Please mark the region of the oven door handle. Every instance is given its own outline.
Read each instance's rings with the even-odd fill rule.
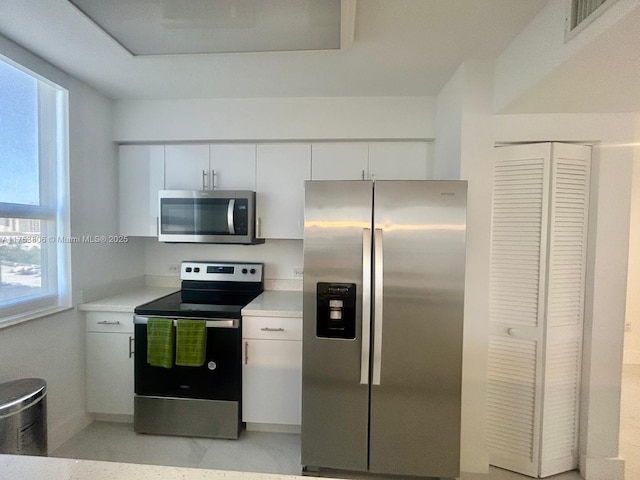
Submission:
[[[217,319],[195,318],[183,318],[186,320],[202,320],[206,321],[206,328],[236,328],[236,329],[240,327],[240,319]],[[134,315],[134,324],[142,324],[147,325],[149,318],[157,318],[155,317],[144,316],[138,315]],[[173,318],[174,327],[177,325],[177,318],[169,317],[159,317],[162,318]]]

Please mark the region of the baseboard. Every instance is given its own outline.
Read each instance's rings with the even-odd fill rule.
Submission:
[[[624,480],[625,460],[619,457],[602,458],[586,457],[582,456],[580,459],[580,475],[586,480]]]
[[[301,434],[301,425],[268,424],[258,423],[246,423],[246,430],[249,431],[270,432],[277,433],[282,433]]]
[[[48,451],[53,452],[71,438],[93,422],[93,416],[87,413],[83,413],[74,416],[60,424],[54,427],[48,424]]]

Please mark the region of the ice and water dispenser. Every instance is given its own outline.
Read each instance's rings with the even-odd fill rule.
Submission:
[[[325,338],[346,339],[355,339],[356,327],[356,285],[352,283],[333,283],[319,282],[317,285],[317,300],[316,333],[317,337]]]

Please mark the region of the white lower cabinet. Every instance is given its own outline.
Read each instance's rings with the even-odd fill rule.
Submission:
[[[134,340],[133,313],[91,312],[87,311],[86,315],[87,327],[86,346],[87,358],[86,381],[87,385],[87,410],[92,413],[119,415],[133,415],[134,377],[134,361],[133,356]]]
[[[242,418],[244,422],[269,426],[301,426],[301,397],[302,363],[301,319],[270,317],[244,317],[243,322],[248,328],[243,327],[243,411]],[[251,327],[252,321],[261,325],[259,329]],[[293,328],[289,326],[298,323]]]

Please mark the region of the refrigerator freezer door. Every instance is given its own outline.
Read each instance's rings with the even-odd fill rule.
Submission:
[[[380,181],[375,184],[374,227],[383,231],[376,237],[375,249],[382,249],[383,265],[374,264],[374,280],[379,274],[383,277],[382,297],[373,300],[381,303],[384,320],[381,333],[374,328],[374,357],[377,343],[381,341],[379,366],[374,359],[373,369],[374,381],[371,387],[370,454],[369,468],[371,472],[422,476],[459,477],[461,377],[466,219],[466,182],[456,181]]]
[[[334,181],[328,182],[306,182],[305,193],[304,265],[303,296],[303,383],[301,457],[303,465],[310,466],[363,471],[367,469],[368,415],[369,388],[368,381],[368,356],[362,364],[363,350],[369,351],[368,342],[362,343],[362,330],[363,273],[368,276],[368,269],[372,214],[371,206],[373,194],[372,183],[367,181]],[[317,337],[318,308],[317,299],[319,282],[324,289],[327,284],[355,284],[356,306],[355,339]],[[339,315],[340,304],[334,304],[333,315]],[[364,322],[371,322],[368,314]],[[331,308],[319,310],[331,312]]]

